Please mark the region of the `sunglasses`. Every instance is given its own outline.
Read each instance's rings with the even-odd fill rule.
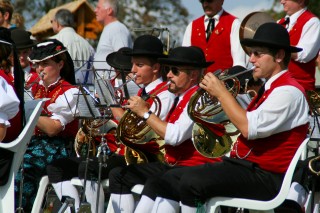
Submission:
[[[249,52],[249,56],[253,55],[252,54],[256,57],[259,58],[268,53],[263,51],[259,51],[255,50],[257,51],[251,51]]]
[[[180,72],[184,72],[186,73],[191,70],[195,70],[191,68],[179,68],[175,66],[165,66],[165,68],[164,68],[166,73],[170,72],[171,71],[173,75],[178,76],[179,76]]]
[[[211,3],[215,0],[199,0],[202,5],[204,2]]]

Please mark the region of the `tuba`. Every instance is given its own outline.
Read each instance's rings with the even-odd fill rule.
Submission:
[[[130,110],[126,110],[123,116],[120,120],[118,126],[116,130],[117,137],[125,146],[125,159],[127,164],[140,163],[145,163],[155,161],[164,161],[164,150],[161,146],[163,139],[153,131],[149,125],[145,121]],[[148,95],[147,97],[143,97],[144,100],[151,98],[155,106],[154,114],[159,117],[161,110],[161,102],[159,98],[155,95]],[[150,153],[146,148],[151,147],[152,145],[154,152]],[[150,141],[155,141],[156,144],[151,145]],[[167,84],[163,86],[169,86]]]

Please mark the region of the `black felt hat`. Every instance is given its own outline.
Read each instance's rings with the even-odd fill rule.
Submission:
[[[159,58],[158,61],[162,64],[181,66],[190,66],[194,67],[205,68],[209,66],[215,62],[206,62],[205,56],[203,52],[199,47],[191,46],[189,47],[177,47],[171,50],[169,53],[167,58]]]
[[[6,43],[4,44],[12,45],[14,43],[12,39],[11,38],[11,31],[9,29],[2,27],[0,27],[0,39],[1,43]]]
[[[31,53],[28,58],[32,63],[37,63],[46,60],[62,53],[67,52],[67,50],[61,42],[55,39],[50,39],[43,42],[37,44],[33,49]]]
[[[254,35],[252,39],[245,39],[241,40],[241,44],[245,46],[262,46],[266,47],[283,49],[288,50],[291,52],[298,52],[302,50],[301,48],[290,46],[290,40],[289,35],[286,29],[282,26],[276,23],[270,22],[263,24],[259,27],[258,28]]]
[[[134,42],[132,51],[131,51],[126,54],[133,56],[141,56],[160,57],[165,57],[163,44],[162,43],[157,37],[150,35],[143,35],[139,37],[138,37]]]
[[[109,54],[106,58],[107,63],[114,68],[120,70],[131,71],[132,65],[131,58],[132,57],[126,54],[132,51],[132,49],[128,47],[124,47],[122,48],[121,48],[117,51]]]
[[[11,30],[11,38],[14,42],[16,46],[17,49],[23,49],[30,48],[36,45],[36,42],[30,38],[31,34],[31,33],[25,30],[17,28],[15,28]]]

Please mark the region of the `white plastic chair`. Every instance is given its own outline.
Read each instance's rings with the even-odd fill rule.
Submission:
[[[18,171],[28,144],[32,136],[37,122],[41,112],[44,101],[42,100],[33,100],[26,103],[25,111],[27,120],[28,120],[24,128],[18,137],[14,141],[7,143],[0,143],[0,148],[12,151],[14,153],[13,160],[11,165],[9,178],[7,183],[3,186],[0,186],[0,213],[15,212],[14,205],[14,178]],[[33,109],[32,111],[29,109]]]
[[[308,136],[301,144],[294,156],[290,164],[286,173],[280,190],[277,196],[271,200],[267,201],[240,198],[222,197],[214,197],[207,201],[207,212],[214,213],[219,212],[219,206],[225,206],[241,208],[247,209],[251,212],[264,212],[269,213],[274,212],[274,208],[280,206],[285,200],[289,192],[292,180],[293,174],[300,156],[305,152],[306,144],[310,141]]]
[[[40,181],[37,193],[32,209],[31,213],[37,213],[41,212],[42,203],[45,196],[45,195],[47,188],[48,184],[49,186],[49,181],[48,176],[43,176]]]

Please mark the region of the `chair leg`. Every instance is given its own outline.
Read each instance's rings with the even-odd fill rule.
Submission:
[[[43,201],[47,187],[49,184],[48,176],[43,176],[40,181],[38,190],[34,203],[32,210],[32,213],[38,213],[40,212]]]

